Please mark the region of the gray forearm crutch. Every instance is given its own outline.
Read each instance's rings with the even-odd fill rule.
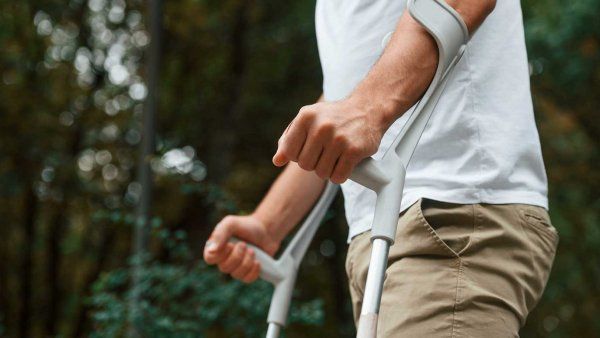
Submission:
[[[469,36],[466,26],[459,15],[442,0],[408,0],[407,6],[411,16],[423,26],[435,39],[439,53],[438,66],[434,77],[428,89],[409,117],[403,128],[381,160],[367,159],[361,162],[354,170],[350,179],[375,192],[377,196],[371,236],[372,250],[359,323],[357,338],[372,338],[376,336],[378,315],[381,299],[389,248],[394,242],[401,203],[406,169],[419,140],[436,105],[443,91],[452,69],[461,58]],[[275,287],[268,316],[268,338],[278,337],[281,329],[286,323],[292,293],[299,265],[315,233],[338,190],[337,184],[328,183],[321,197],[299,230],[277,261],[255,246],[256,257],[261,264],[261,278],[272,283]]]

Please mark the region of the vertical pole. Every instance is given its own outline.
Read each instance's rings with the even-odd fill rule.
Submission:
[[[133,260],[132,293],[129,308],[130,329],[129,337],[142,337],[134,320],[139,310],[139,304],[141,300],[141,296],[139,287],[144,267],[144,259],[146,255],[149,232],[149,224],[151,219],[152,197],[152,173],[150,165],[151,158],[155,151],[155,119],[157,108],[162,25],[162,0],[147,0],[147,23],[150,39],[150,43],[145,53],[146,64],[145,68],[148,93],[144,105],[141,128],[142,139],[140,145],[140,157],[138,171],[138,180],[142,189],[136,212],[136,221],[134,225],[133,245]]]
[[[281,326],[275,323],[269,323],[268,328],[267,335],[266,333],[266,338],[278,338],[280,335],[281,330]]]
[[[372,248],[363,301],[358,327],[357,338],[375,338],[377,334],[377,328],[379,311],[383,289],[383,285],[386,271],[390,244],[387,240],[379,238],[375,238],[372,243]]]

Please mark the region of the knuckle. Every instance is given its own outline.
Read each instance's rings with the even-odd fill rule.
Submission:
[[[252,268],[252,260],[247,257],[246,257],[243,262],[239,265],[238,269],[245,274],[247,272]]]
[[[235,216],[229,215],[228,215],[224,217],[220,223],[221,226],[223,227],[227,227],[231,225],[231,224],[235,222]]]
[[[346,153],[349,159],[349,160],[354,161],[362,155],[362,148],[359,146],[355,144],[349,144],[346,149]]]
[[[233,266],[237,266],[242,263],[241,262],[243,258],[242,254],[240,253],[234,253],[230,258],[231,263],[229,264]]]
[[[321,137],[323,136],[327,136],[329,135],[334,131],[335,127],[334,123],[331,121],[324,121],[320,123],[319,124],[316,129],[316,135]]]
[[[241,241],[237,243],[239,244],[235,253],[236,257],[236,259],[240,260],[244,258],[245,255],[247,250],[245,242]]]
[[[333,141],[334,145],[335,145],[342,148],[347,148],[349,145],[349,140],[347,136],[343,134],[338,134],[334,136]]]
[[[316,115],[316,113],[312,108],[311,106],[303,106],[299,111],[299,118],[309,121],[314,119]]]

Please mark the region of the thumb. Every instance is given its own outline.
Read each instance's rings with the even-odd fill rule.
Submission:
[[[221,251],[225,246],[232,234],[232,229],[235,222],[233,218],[227,217],[220,222],[216,225],[211,235],[206,243],[205,250],[208,253],[215,253]]]
[[[278,141],[278,145],[277,150],[274,156],[273,157],[272,161],[275,166],[280,167],[288,163],[289,159],[284,154],[284,150],[287,145],[286,142],[286,134],[289,128],[290,127],[288,125],[288,129],[285,130],[283,134]]]

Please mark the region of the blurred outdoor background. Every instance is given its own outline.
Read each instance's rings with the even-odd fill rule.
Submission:
[[[221,0],[175,0],[149,3],[139,0],[0,0],[0,337],[118,337],[137,332],[140,337],[258,337],[264,331],[271,286],[261,282],[247,286],[231,280],[200,261],[202,247],[213,225],[225,214],[250,212],[279,171],[270,162],[278,137],[300,106],[313,102],[320,94],[321,78],[313,22],[315,1]],[[598,113],[600,98],[600,0],[522,0],[536,114],[550,185],[551,217],[560,234],[560,247],[546,293],[521,333],[523,337],[600,337],[600,124]],[[301,270],[287,337],[352,337],[354,333],[344,268],[347,231],[340,197],[312,245]]]

